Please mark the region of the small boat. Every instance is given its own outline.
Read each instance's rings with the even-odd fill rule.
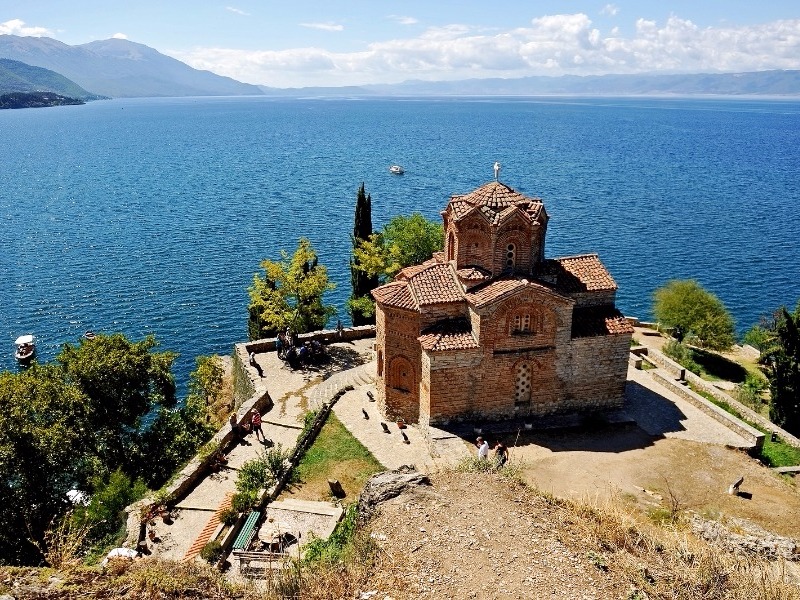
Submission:
[[[393,165],[389,167],[389,172],[396,175],[400,175],[404,174],[404,170],[401,166],[397,165]]]
[[[34,357],[36,352],[35,339],[33,335],[24,335],[17,338],[15,342],[16,346],[15,357],[17,361],[23,364],[27,363]]]
[[[83,335],[84,339],[89,340],[93,340],[96,336],[96,334],[91,330],[87,330]]]

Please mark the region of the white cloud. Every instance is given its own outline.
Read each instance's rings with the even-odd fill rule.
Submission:
[[[128,38],[128,36],[126,34],[122,33],[116,33],[111,36],[114,39],[118,39],[127,40]]]
[[[418,23],[418,20],[414,17],[398,15],[389,15],[388,18],[397,22],[402,25],[413,25]]]
[[[619,11],[619,7],[614,4],[607,4],[601,9],[600,14],[613,16],[617,15]]]
[[[244,11],[235,7],[229,6],[224,7],[229,11],[243,16],[250,16],[250,13]]]
[[[308,28],[321,30],[325,31],[336,32],[344,30],[344,25],[328,22],[324,23],[300,23],[301,26]]]
[[[13,19],[0,24],[0,34],[8,34],[12,35],[37,37],[46,36],[52,36],[54,32],[44,27],[36,27],[26,26],[25,22],[19,19]]]
[[[800,69],[800,18],[746,26],[699,27],[690,21],[673,16],[663,23],[644,19],[636,20],[634,33],[623,37],[617,27],[604,33],[595,26],[586,14],[547,15],[533,19],[527,26],[501,31],[480,30],[461,23],[427,29],[418,36],[375,42],[356,52],[335,52],[320,48],[250,51],[226,48],[202,48],[170,54],[195,67],[209,70],[248,82],[275,86],[334,85],[401,81],[407,79],[456,79],[478,77],[515,77],[541,75],[660,72],[722,72],[773,69]]]

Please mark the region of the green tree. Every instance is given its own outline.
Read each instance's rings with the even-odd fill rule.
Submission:
[[[174,380],[171,369],[177,354],[170,352],[154,352],[158,344],[153,336],[147,336],[143,341],[133,342],[120,333],[106,335],[101,334],[90,340],[81,340],[77,346],[66,343],[56,359],[63,368],[65,379],[82,391],[87,400],[86,410],[92,423],[83,434],[101,464],[112,470],[120,466],[128,473],[135,472],[140,439],[141,419],[157,405],[173,406],[176,401]]]
[[[68,507],[66,492],[85,476],[86,433],[92,424],[85,395],[78,387],[64,381],[62,370],[51,365],[35,366],[18,374],[0,372],[0,507],[0,562],[11,564],[36,564],[42,558],[33,542],[45,544],[44,533],[54,520],[63,515]]]
[[[264,274],[256,273],[248,291],[250,297],[248,330],[250,339],[270,337],[287,327],[298,334],[323,328],[335,311],[334,307],[323,304],[323,295],[336,287],[328,278],[327,269],[318,263],[318,258],[308,238],[301,238],[294,254],[290,258],[286,251],[281,251],[281,261],[264,260],[261,264]]]
[[[368,293],[379,285],[379,280],[377,274],[369,274],[358,268],[354,255],[350,260],[352,294],[348,304],[351,314],[353,325],[360,325],[375,324],[374,303]],[[363,182],[357,193],[352,240],[353,252],[361,244],[367,241],[372,234],[371,203],[371,195],[366,194]]]
[[[771,397],[770,412],[770,419],[795,435],[800,434],[800,302],[792,314],[784,306],[775,314],[769,329],[772,333],[770,346],[762,353],[760,361],[769,380]]]
[[[699,346],[712,350],[727,350],[735,343],[734,321],[722,302],[712,293],[707,291],[695,280],[672,280],[655,291],[653,311],[656,318],[662,325],[676,329],[679,333],[676,337],[684,335]]]
[[[354,260],[356,267],[371,276],[378,276],[382,282],[390,279],[402,268],[421,263],[431,258],[434,252],[441,251],[444,243],[443,225],[428,220],[418,212],[408,216],[396,216],[389,221],[380,233],[371,235],[368,240],[360,243],[354,250]]]

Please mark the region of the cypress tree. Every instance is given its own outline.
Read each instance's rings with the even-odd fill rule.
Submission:
[[[378,275],[370,276],[356,268],[354,257],[350,258],[352,293],[350,307],[351,317],[353,325],[375,324],[374,312],[368,316],[355,302],[361,299],[372,300],[369,296],[370,291],[379,285]],[[352,244],[355,249],[360,242],[368,240],[372,233],[371,204],[371,195],[366,193],[363,181],[357,193],[354,220],[354,227],[352,237]]]

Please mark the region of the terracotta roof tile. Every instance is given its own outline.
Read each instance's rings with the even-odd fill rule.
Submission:
[[[528,197],[497,181],[492,181],[465,195],[453,195],[448,205],[455,220],[459,220],[476,209],[480,210],[493,225],[498,225],[501,221],[520,210],[530,220],[536,220],[543,211],[543,204],[541,199]]]
[[[417,302],[418,306],[457,302],[463,301],[464,297],[460,286],[453,274],[450,264],[435,263],[416,273],[409,278],[409,286]]]
[[[411,292],[408,283],[403,280],[398,282],[391,282],[372,290],[372,294],[376,301],[385,305],[408,310],[417,310],[417,305]]]
[[[431,266],[434,265],[440,264],[440,262],[433,258],[432,258],[418,265],[412,265],[404,268],[397,273],[394,280],[408,280],[417,274]]]
[[[463,281],[469,281],[471,282],[488,280],[491,276],[489,272],[479,267],[466,267],[456,271],[458,276]]]
[[[577,256],[564,257],[546,261],[543,270],[546,278],[555,276],[555,285],[558,290],[565,293],[576,293],[596,291],[613,291],[617,289],[617,284],[600,260],[597,254],[589,254]]]
[[[627,334],[634,331],[632,326],[619,310],[612,306],[577,308],[573,311],[572,328],[572,338]]]
[[[427,351],[441,351],[471,349],[478,349],[479,345],[473,336],[469,322],[465,319],[452,320],[442,321],[426,329],[418,339],[423,349]]]
[[[475,291],[466,294],[466,298],[469,303],[479,308],[487,305],[506,295],[526,286],[528,283],[525,279],[509,278],[502,278],[493,281]]]

